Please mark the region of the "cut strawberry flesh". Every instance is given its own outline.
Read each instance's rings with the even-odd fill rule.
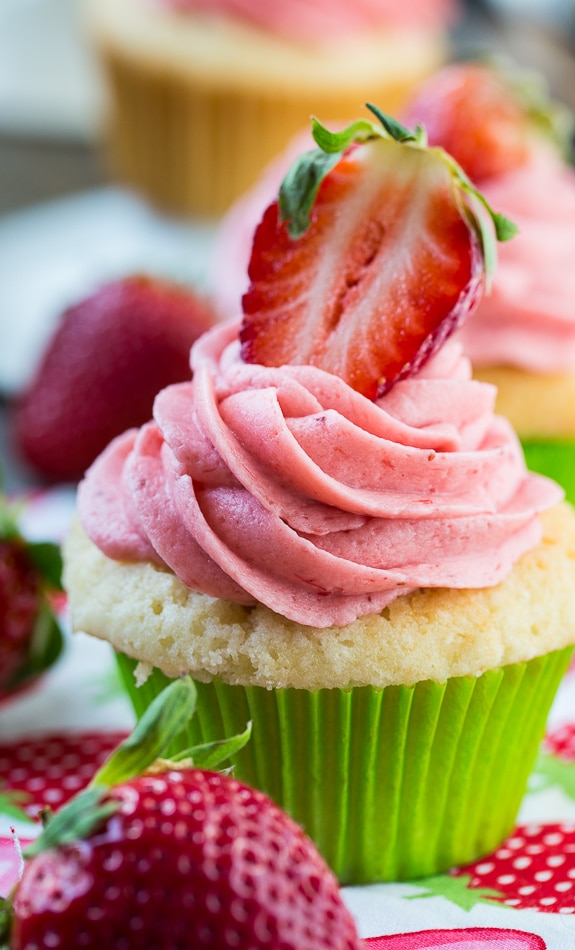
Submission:
[[[277,202],[268,208],[255,234],[249,271],[251,285],[243,299],[244,318],[241,331],[243,360],[266,365],[311,364],[338,375],[357,391],[372,399],[382,395],[395,381],[415,373],[452,332],[462,323],[479,299],[483,283],[483,263],[476,234],[468,222],[448,164],[440,152],[407,147],[383,138],[350,150],[322,182],[311,215],[311,226],[303,236],[293,241],[279,217]]]

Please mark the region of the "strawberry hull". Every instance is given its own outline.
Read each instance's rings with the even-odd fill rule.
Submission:
[[[263,790],[303,826],[343,884],[415,879],[470,862],[495,849],[512,830],[543,732],[550,705],[571,656],[571,648],[529,661],[487,671],[479,677],[454,677],[441,685],[427,680],[408,687],[337,689],[315,691],[232,686],[220,682],[198,683],[198,713],[180,738],[180,748],[244,728],[247,720],[253,720],[253,737],[234,762],[236,777]],[[157,669],[142,687],[134,686],[133,661],[120,654],[117,659],[138,716],[168,681]]]

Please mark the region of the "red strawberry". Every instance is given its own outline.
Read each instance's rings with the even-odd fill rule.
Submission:
[[[575,825],[569,823],[519,826],[496,852],[471,865],[457,869],[455,875],[471,875],[469,887],[489,888],[501,893],[500,903],[516,908],[563,914],[575,914]]]
[[[27,542],[18,530],[15,515],[0,497],[0,698],[5,697],[53,663],[61,651],[62,640],[60,631],[48,603],[47,593],[60,589],[61,559],[57,546],[50,544],[34,544]]]
[[[537,88],[532,76],[524,77],[519,73],[511,75],[487,66],[469,63],[448,65],[425,82],[407,108],[404,120],[407,124],[421,123],[425,126],[430,145],[441,146],[453,156],[472,179],[481,184],[487,179],[507,173],[525,163],[532,153],[535,142],[541,132],[561,145],[567,140],[566,116],[559,107],[548,102],[542,89]]]
[[[28,861],[8,913],[11,950],[29,950],[33,947],[57,947],[61,950],[83,947],[171,950],[206,947],[281,950],[359,950],[360,944],[353,919],[341,900],[336,879],[301,828],[265,796],[228,776],[202,768],[160,762],[154,771],[134,776],[139,760],[148,761],[179,732],[193,710],[196,695],[190,679],[174,682],[150,709],[133,734],[96,775],[92,785],[51,818],[39,840],[27,849]],[[196,757],[214,757],[213,745],[191,752]],[[220,758],[230,756],[230,743],[217,750]],[[239,749],[248,733],[231,741]]]
[[[214,323],[210,307],[192,292],[160,280],[142,276],[132,276],[104,286],[65,312],[30,385],[21,400],[14,419],[15,441],[24,458],[45,477],[52,480],[78,480],[111,439],[132,426],[139,426],[151,417],[153,401],[157,392],[167,385],[189,378],[189,350],[196,338]]]
[[[426,82],[408,108],[405,121],[409,123],[421,123],[425,126],[430,144],[442,146],[457,160],[472,179],[479,182],[492,176],[502,174],[524,163],[530,154],[530,124],[525,108],[511,84],[499,73],[485,66],[463,63],[446,67]]]
[[[491,238],[482,216],[474,217],[466,197],[473,188],[443,151],[426,149],[421,128],[412,133],[370,106],[381,121],[381,127],[364,120],[339,133],[332,134],[316,122],[313,134],[321,149],[304,154],[284,179],[279,201],[269,206],[255,234],[249,270],[251,285],[243,298],[242,351],[243,360],[271,365],[312,364],[337,375],[369,398],[377,398],[397,380],[416,372],[476,306],[485,280],[480,231],[485,249]],[[503,221],[494,215],[497,226]]]

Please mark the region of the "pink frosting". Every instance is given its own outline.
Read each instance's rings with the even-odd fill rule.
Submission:
[[[296,39],[315,42],[356,33],[363,33],[389,26],[424,30],[444,25],[452,21],[457,8],[457,0],[405,0],[401,3],[391,0],[196,0],[154,0],[180,11],[200,11],[212,15],[237,18],[277,34]]]
[[[491,294],[485,298],[464,328],[460,337],[469,356],[476,365],[513,365],[529,371],[544,373],[574,372],[575,365],[575,172],[549,151],[537,152],[529,163],[515,171],[485,184],[482,190],[494,208],[510,217],[519,227],[519,234],[510,242],[499,246],[499,263]]]
[[[165,563],[189,588],[244,604],[262,603],[293,621],[318,627],[346,624],[363,615],[378,612],[401,594],[419,587],[485,587],[502,581],[518,557],[538,542],[541,530],[537,513],[559,501],[563,492],[554,482],[527,472],[517,438],[507,422],[493,414],[494,387],[471,380],[470,364],[457,344],[448,344],[421,373],[398,384],[377,403],[372,403],[335,376],[310,366],[265,367],[240,361],[236,322],[219,325],[201,338],[192,350],[193,380],[164,389],[156,399],[153,422],[114,441],[90,469],[79,490],[79,514],[88,535],[111,558]]]

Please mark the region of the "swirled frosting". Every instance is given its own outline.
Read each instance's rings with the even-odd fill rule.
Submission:
[[[90,469],[79,490],[79,516],[90,538],[108,557],[123,560],[150,560],[171,570],[190,588],[243,604],[261,602],[291,620],[317,627],[347,624],[358,617],[378,612],[401,594],[420,587],[487,587],[503,580],[519,556],[538,542],[540,535],[538,512],[556,503],[563,495],[556,483],[527,472],[518,440],[507,421],[493,414],[494,387],[471,379],[470,365],[457,344],[448,344],[418,375],[397,384],[374,404],[336,377],[312,366],[267,367],[245,363],[240,359],[236,323],[226,323],[205,334],[192,349],[192,380],[163,390],[156,399],[153,421],[138,431],[132,430],[114,442]]]
[[[538,373],[562,373],[575,371],[575,268],[573,264],[573,252],[575,248],[575,172],[563,163],[558,155],[547,150],[537,152],[529,162],[512,172],[484,184],[483,192],[493,207],[510,217],[519,226],[519,234],[510,242],[499,247],[498,268],[490,295],[484,298],[473,317],[463,329],[460,338],[473,363],[478,366],[508,365]]]
[[[411,0],[399,4],[391,0],[293,0],[278,2],[266,0],[154,0],[179,11],[192,11],[235,18],[280,35],[306,41],[318,41],[345,36],[350,33],[366,33],[371,30],[389,27],[412,28],[424,31],[442,26],[451,21],[457,8],[455,0]]]

